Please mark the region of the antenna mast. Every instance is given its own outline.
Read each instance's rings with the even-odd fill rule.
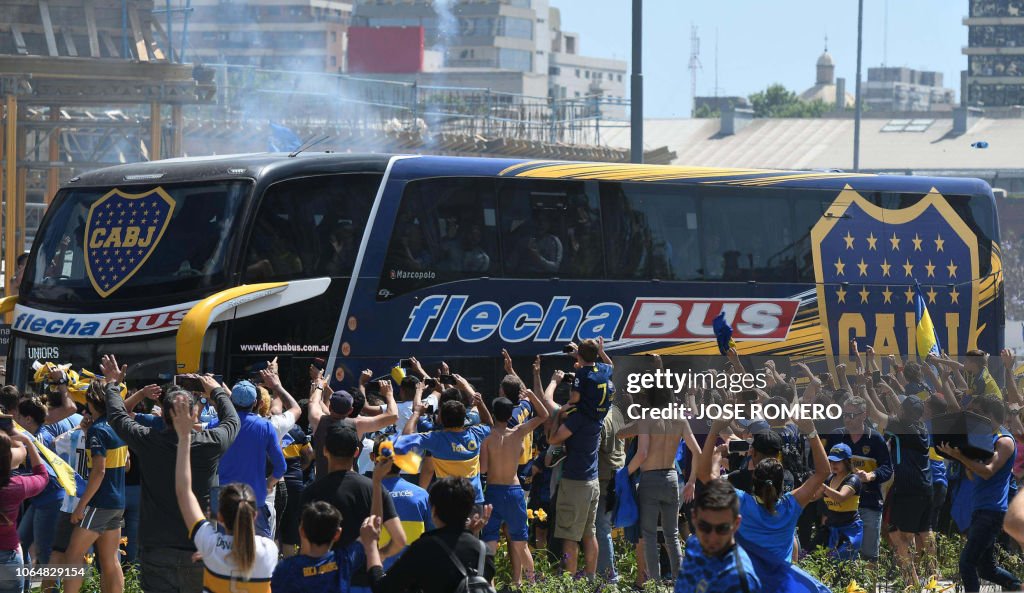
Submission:
[[[691,94],[692,102],[691,118],[695,115],[696,110],[697,86],[697,71],[702,68],[699,57],[700,53],[700,40],[698,36],[698,26],[691,24],[691,51],[688,69],[689,67],[691,78]]]

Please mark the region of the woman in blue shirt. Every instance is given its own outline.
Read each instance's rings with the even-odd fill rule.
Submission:
[[[818,489],[828,475],[828,463],[824,448],[811,420],[803,419],[797,424],[810,443],[816,471],[802,485],[791,492],[782,493],[784,470],[780,460],[769,457],[760,461],[753,471],[753,494],[738,491],[742,521],[736,535],[737,540],[750,556],[758,573],[764,581],[765,590],[780,590],[774,579],[786,576],[785,570],[792,561],[796,525],[804,507],[813,500]],[[707,484],[712,480],[715,451],[719,435],[728,427],[728,421],[719,419],[713,423],[698,461],[697,472],[698,483]]]

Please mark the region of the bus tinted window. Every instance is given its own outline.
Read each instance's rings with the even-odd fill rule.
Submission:
[[[98,294],[109,302],[124,299],[151,298],[155,294],[181,294],[216,287],[226,281],[225,264],[238,223],[238,211],[251,190],[250,182],[233,181],[149,186],[127,186],[119,188],[76,188],[61,195],[48,218],[31,263],[27,266],[24,290],[34,299],[57,301],[94,300]]]
[[[708,280],[735,281],[793,281],[796,277],[797,262],[793,247],[798,238],[791,224],[790,206],[782,195],[768,191],[739,191],[728,188],[701,188],[702,203],[701,222],[703,226],[704,278]]]
[[[579,181],[516,180],[505,179],[499,181],[499,199],[501,235],[505,258],[505,276],[526,278],[553,276],[572,278],[602,278],[604,273],[601,233],[601,223],[596,184]]]
[[[290,179],[276,183],[267,189],[261,202],[249,240],[244,277],[249,282],[330,276],[351,276],[360,241],[381,179],[379,174],[346,174]]]
[[[389,245],[380,286],[393,294],[400,294],[421,287],[464,278],[490,276],[499,274],[495,203],[495,179],[468,179],[436,178],[410,182],[405,189]]]
[[[632,183],[603,183],[601,189],[605,243],[608,256],[608,277],[612,279],[645,279],[686,280],[700,278],[699,228],[697,207],[692,188],[685,186],[660,185]]]

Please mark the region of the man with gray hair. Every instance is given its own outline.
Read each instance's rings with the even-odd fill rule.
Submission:
[[[879,555],[883,499],[881,485],[893,477],[893,469],[890,453],[882,435],[867,424],[867,401],[860,396],[854,395],[843,402],[843,427],[835,430],[828,438],[827,451],[837,444],[844,443],[849,446],[852,452],[852,466],[863,486],[860,496],[859,511],[864,525],[861,555],[866,560],[877,560]],[[863,385],[857,388],[863,393]]]
[[[204,565],[192,561],[196,548],[190,538],[175,497],[175,473],[167,470],[174,467],[178,439],[171,422],[175,402],[187,401],[195,414],[199,404],[190,392],[179,388],[172,389],[165,394],[161,404],[165,418],[165,429],[157,430],[144,426],[130,418],[119,390],[128,366],[120,367],[113,356],[104,356],[100,366],[101,373],[108,382],[105,395],[109,424],[131,449],[141,474],[141,501],[139,530],[141,586],[148,593],[192,593],[202,589]],[[239,430],[240,422],[227,390],[208,375],[197,376],[208,398],[213,400],[220,422],[216,428],[194,433],[191,440],[191,459],[194,493],[203,509],[209,506],[211,489],[215,486],[219,460],[234,440]]]

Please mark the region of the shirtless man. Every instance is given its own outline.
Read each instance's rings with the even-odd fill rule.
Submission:
[[[647,580],[660,581],[658,537],[659,516],[673,576],[678,574],[681,558],[681,552],[678,530],[679,489],[675,461],[680,441],[684,438],[689,449],[701,451],[687,421],[654,420],[642,422],[638,425],[625,427],[620,434],[636,431],[638,435],[638,449],[628,466],[630,476],[639,469],[641,473],[637,494],[637,501],[640,511],[642,536],[645,542],[652,542],[643,549],[648,570]]]
[[[496,398],[492,403],[492,415],[495,421],[494,429],[481,446],[481,473],[487,474],[487,484],[485,492],[485,504],[493,507],[491,517],[483,531],[482,538],[487,544],[492,553],[496,550],[502,523],[507,524],[512,572],[512,588],[519,588],[524,567],[528,579],[533,579],[534,563],[527,546],[528,533],[525,495],[519,481],[517,471],[525,437],[546,422],[548,410],[531,390],[525,390],[525,394],[536,411],[536,417],[514,427],[507,426],[516,405],[506,397]]]

